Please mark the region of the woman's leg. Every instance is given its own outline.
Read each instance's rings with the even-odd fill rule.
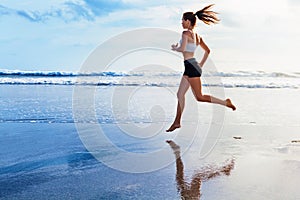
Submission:
[[[232,110],[236,110],[236,108],[232,103],[230,99],[222,100],[212,96],[208,95],[203,95],[202,92],[202,88],[201,81],[200,77],[195,77],[191,78],[188,78],[188,80],[190,84],[194,95],[197,100],[197,101],[213,103],[223,105],[227,107],[232,108]]]
[[[188,90],[190,85],[187,76],[183,76],[181,80],[177,94],[178,101],[177,108],[176,116],[174,121],[170,128],[167,130],[165,131],[169,132],[173,131],[178,128],[180,128],[180,125],[182,113],[185,105],[185,95],[187,91]]]

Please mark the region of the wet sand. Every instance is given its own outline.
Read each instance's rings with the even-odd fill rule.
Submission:
[[[191,117],[185,114],[181,129],[172,133],[163,132],[171,123],[171,117],[166,121],[159,121],[155,123],[164,125],[162,131],[150,138],[148,143],[145,139],[137,141],[131,137],[119,136],[122,132],[116,123],[103,121],[101,125],[111,140],[120,148],[132,152],[144,153],[164,149],[164,153],[159,159],[173,159],[169,164],[151,172],[134,174],[119,171],[108,167],[94,158],[92,154],[85,148],[80,139],[70,112],[72,107],[70,96],[73,90],[65,87],[40,87],[36,95],[31,91],[36,91],[23,86],[21,96],[18,87],[8,87],[10,97],[0,97],[3,109],[2,117],[15,117],[15,120],[0,122],[0,199],[156,199],[180,199],[182,195],[181,191],[194,185],[195,193],[194,197],[199,199],[238,200],[266,199],[279,200],[294,200],[300,198],[298,190],[300,182],[300,143],[299,108],[298,104],[300,95],[299,90],[281,89],[230,89],[225,92],[238,105],[235,112],[226,110],[220,134],[204,135],[208,130],[221,124],[210,122],[211,106],[204,104],[200,104],[200,122],[196,134],[193,133],[195,125]],[[181,149],[180,164],[166,140],[173,140]],[[36,111],[29,114],[43,113],[37,120],[32,115],[29,121],[16,121],[19,116],[24,117],[32,108]],[[202,149],[204,140],[215,145],[207,156],[201,157]],[[113,160],[118,160],[120,156],[103,151],[103,156]],[[131,166],[141,166],[149,163],[142,163],[137,160]],[[100,90],[101,98],[106,99],[105,93],[108,89]],[[43,107],[35,106],[48,99],[48,104]],[[98,106],[100,110],[104,107],[100,98]],[[49,121],[54,114],[58,116],[55,120]],[[107,112],[97,113],[104,118]],[[15,108],[17,112],[11,113],[9,108]],[[174,111],[175,106],[171,105],[170,112]],[[146,126],[150,123],[138,123],[142,126]],[[54,98],[54,92],[60,96]],[[9,104],[14,101],[13,105]]]

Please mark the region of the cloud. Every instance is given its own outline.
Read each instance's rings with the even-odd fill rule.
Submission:
[[[100,16],[105,15],[111,12],[122,9],[126,9],[130,8],[129,4],[126,4],[121,1],[111,0],[110,1],[104,0],[84,0],[85,5],[92,11],[95,16]]]
[[[236,17],[229,12],[224,11],[220,13],[219,17],[221,20],[221,24],[228,27],[235,28],[241,27],[242,24],[241,23],[239,20],[240,19],[234,18]]]
[[[300,6],[300,4],[299,0],[290,0],[286,1],[291,5],[294,6]]]
[[[36,12],[32,12],[20,11],[16,11],[16,14],[29,20],[30,21],[35,22],[39,21],[43,21],[43,19],[47,16],[45,15],[41,15],[40,13]]]
[[[86,8],[82,7],[77,4],[74,4],[70,2],[68,2],[63,4],[60,8],[51,8],[48,10],[42,12],[37,10],[26,10],[14,9],[10,8],[0,5],[0,17],[4,15],[10,15],[20,17],[30,21],[31,22],[44,22],[52,18],[57,18],[61,19],[66,22],[71,21],[83,19],[88,20],[93,20],[94,17],[91,12],[89,12]]]
[[[92,21],[101,16],[105,16],[112,12],[123,9],[127,9],[130,8],[129,4],[126,4],[121,1],[111,0],[113,1],[99,0],[82,0],[78,1],[67,1],[54,7],[49,7],[43,10],[44,11],[38,10],[14,9],[0,5],[0,17],[4,15],[13,15],[24,18],[32,22],[45,22],[51,19],[60,19],[66,22],[83,20]]]
[[[1,5],[0,6],[0,16],[3,15],[11,15],[9,14],[13,13],[13,10]]]

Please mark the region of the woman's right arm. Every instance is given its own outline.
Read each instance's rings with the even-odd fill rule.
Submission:
[[[184,31],[182,34],[181,44],[178,48],[178,45],[172,45],[172,50],[180,52],[184,52],[188,41],[187,31]]]

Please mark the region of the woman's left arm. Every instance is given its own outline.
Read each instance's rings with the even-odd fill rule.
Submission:
[[[202,59],[200,63],[199,62],[200,67],[204,67],[203,66],[207,59],[209,55],[210,51],[210,50],[207,45],[206,45],[201,37],[200,38],[200,42],[199,44],[205,52]]]

